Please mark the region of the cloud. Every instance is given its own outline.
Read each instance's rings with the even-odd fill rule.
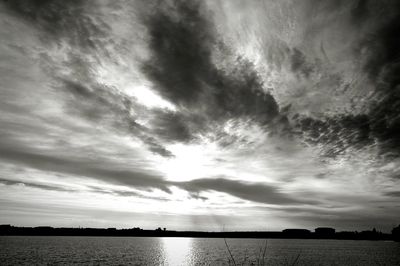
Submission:
[[[143,64],[143,70],[146,75],[154,84],[156,89],[165,97],[177,105],[186,108],[185,112],[203,113],[211,121],[226,120],[232,118],[247,117],[263,125],[270,123],[279,113],[279,108],[274,98],[264,90],[262,82],[253,64],[244,58],[237,57],[230,66],[221,69],[213,62],[214,54],[217,50],[228,56],[228,50],[221,42],[216,35],[210,14],[200,1],[173,1],[172,5],[165,4],[158,8],[155,12],[144,19],[150,36],[149,47],[151,53],[150,59]]]
[[[39,58],[42,64],[42,70],[52,82],[52,89],[59,93],[56,103],[62,103],[65,112],[60,119],[65,119],[71,116],[77,119],[84,119],[92,125],[105,127],[120,135],[130,134],[134,138],[140,139],[148,146],[150,151],[165,157],[173,156],[146,128],[136,122],[137,116],[133,115],[132,109],[137,113],[143,112],[144,107],[114,87],[110,86],[98,81],[98,72],[92,61],[100,61],[109,59],[109,52],[116,52],[107,45],[114,37],[109,35],[110,29],[99,16],[95,16],[89,11],[97,8],[96,4],[85,1],[75,1],[65,2],[53,0],[32,0],[30,1],[6,1],[4,4],[13,15],[29,23],[36,31],[42,40],[41,44],[48,52],[42,52]],[[48,84],[37,85],[47,89]],[[49,101],[45,103],[55,106]],[[35,87],[34,92],[39,93]]]
[[[87,49],[91,49],[99,47],[98,42],[93,40],[93,36],[104,36],[104,32],[101,28],[97,26],[92,16],[88,16],[86,12],[89,8],[93,8],[94,2],[75,0],[68,1],[48,0],[30,0],[24,1],[20,0],[12,1],[5,0],[4,4],[14,15],[18,16],[31,24],[44,33],[43,38],[52,40],[54,38],[66,38],[71,45]],[[100,26],[106,27],[105,23]]]
[[[188,142],[194,139],[192,132],[195,127],[190,127],[193,122],[189,120],[195,118],[194,116],[185,117],[184,113],[170,111],[166,110],[156,110],[153,112],[154,118],[151,123],[151,131],[158,137],[166,141]]]
[[[358,25],[366,21],[370,15],[370,11],[368,6],[369,0],[359,0],[354,2],[356,3],[351,11],[351,15],[353,22],[354,23]]]
[[[64,98],[66,109],[69,114],[112,129],[123,134],[127,132],[147,145],[149,150],[164,157],[174,156],[165,146],[163,142],[189,142],[197,139],[198,135],[212,131],[212,123],[220,123],[233,118],[245,117],[263,125],[273,124],[270,131],[288,130],[287,120],[279,114],[279,108],[273,97],[264,90],[262,82],[253,65],[247,59],[241,58],[234,59],[234,65],[223,69],[216,66],[212,55],[219,41],[212,25],[210,12],[199,2],[176,1],[170,6],[163,4],[153,13],[143,19],[150,35],[150,59],[144,63],[142,69],[160,94],[181,107],[177,112],[147,109],[112,87],[98,82],[93,60],[108,60],[108,52],[118,52],[105,49],[105,43],[110,37],[109,27],[102,27],[104,20],[96,19],[87,9],[90,4],[61,3],[56,1],[32,1],[24,5],[19,2],[8,4],[9,9],[25,19],[32,20],[38,29],[55,21],[54,29],[60,29],[54,38],[67,42],[69,47],[67,56],[61,64],[61,71],[50,67],[58,63],[56,58],[46,57],[46,64],[50,66],[49,72],[59,82],[55,89],[71,93],[72,98]],[[97,45],[78,44],[74,38],[81,40],[88,39]],[[135,120],[146,118],[151,120],[146,126]],[[75,32],[75,27],[85,32]],[[88,46],[92,50],[87,54]],[[89,26],[92,30],[84,31]]]
[[[304,77],[308,78],[312,72],[313,70],[313,66],[308,63],[306,58],[304,54],[299,50],[295,48],[292,51],[290,59],[291,61],[291,69],[293,72],[297,72],[301,73]]]
[[[44,190],[56,191],[65,192],[74,192],[74,190],[65,188],[58,186],[56,186],[41,184],[30,182],[5,179],[0,178],[0,183],[1,183],[8,186],[11,185],[22,185],[28,187],[36,188]]]
[[[278,188],[274,186],[261,183],[251,183],[218,177],[219,178],[210,178],[198,179],[191,181],[179,183],[175,183],[176,185],[181,187],[192,193],[197,193],[203,191],[216,191],[226,193],[245,200],[267,204],[289,205],[308,204],[316,204],[316,201],[301,199],[297,199],[285,193],[280,192]]]
[[[368,109],[367,114],[369,118],[369,125],[372,135],[378,140],[381,151],[381,154],[392,153],[399,155],[400,143],[398,136],[400,127],[400,121],[398,115],[397,108],[400,103],[400,97],[397,92],[400,81],[399,77],[400,69],[400,64],[398,63],[400,42],[398,38],[400,25],[400,6],[398,2],[392,1],[386,1],[375,3],[368,1],[359,1],[362,6],[363,14],[360,16],[367,28],[366,34],[361,38],[357,44],[357,56],[362,56],[362,69],[368,77],[374,88],[372,95],[368,100]],[[382,17],[379,12],[386,14]]]
[[[360,150],[366,146],[374,144],[374,137],[370,128],[370,121],[368,116],[364,115],[338,115],[331,117],[327,117],[323,119],[316,119],[309,117],[303,117],[297,118],[297,125],[298,131],[305,142],[315,146],[319,144],[322,149],[322,155],[329,157],[335,158],[336,156],[345,154],[350,149]]]
[[[394,198],[400,197],[400,191],[393,191],[385,193],[385,195],[391,197],[396,197]]]
[[[370,32],[361,39],[359,45],[360,52],[364,54],[365,58],[363,67],[373,82],[381,86],[380,82],[387,83],[389,90],[399,83],[398,76],[395,74],[399,72],[398,62],[399,52],[397,48],[400,41],[395,37],[399,35],[400,15],[400,3],[393,1],[386,1],[379,4],[374,8],[378,10],[380,9],[384,11],[386,16],[377,18],[372,17],[371,20],[375,20],[377,26],[371,28]]]
[[[113,40],[114,36],[110,35],[110,28],[104,20],[98,16],[93,15],[90,11],[98,8],[95,2],[76,1],[66,2],[51,0],[32,0],[30,1],[8,1],[4,4],[12,14],[31,24],[37,31],[44,41],[43,46],[48,46],[50,50],[56,51],[41,54],[42,67],[44,72],[53,80],[52,84],[55,90],[61,93],[65,93],[58,101],[63,102],[68,115],[72,115],[79,119],[86,119],[88,122],[108,128],[121,135],[130,134],[135,138],[140,139],[152,152],[165,157],[173,157],[172,153],[166,149],[160,141],[156,139],[155,135],[145,127],[137,123],[138,113],[149,112],[146,108],[137,102],[131,97],[124,94],[116,88],[98,81],[98,71],[93,64],[94,61],[111,61],[107,64],[116,63],[108,57],[112,52],[115,56],[115,49],[109,47],[110,41],[114,44],[120,40]],[[135,111],[136,115],[131,111]]]
[[[127,186],[132,188],[148,190],[159,189],[170,193],[170,187],[175,186],[185,190],[191,193],[198,193],[206,191],[214,191],[223,192],[239,198],[251,201],[269,204],[287,205],[308,204],[315,204],[315,201],[301,199],[297,199],[285,193],[280,192],[278,188],[270,185],[266,185],[262,183],[251,183],[222,178],[206,178],[183,182],[177,182],[164,180],[161,176],[156,173],[152,174],[147,171],[117,169],[116,166],[106,161],[95,161],[91,160],[83,161],[82,158],[68,158],[40,153],[37,151],[24,151],[16,149],[15,147],[11,150],[6,147],[2,146],[1,160],[22,166],[27,166],[47,172],[52,172],[59,173],[81,177],[83,176],[108,183]],[[47,187],[23,181],[28,186],[51,190],[56,190],[51,186]],[[121,191],[114,191],[111,193],[122,194],[128,194]],[[18,183],[22,183],[19,181],[9,181],[8,186],[11,182]]]
[[[31,182],[24,180],[20,180],[6,179],[0,178],[0,184],[8,186],[21,186],[43,190],[54,191],[58,192],[81,193],[96,193],[116,196],[123,197],[132,197],[136,198],[158,200],[163,201],[167,201],[168,199],[164,197],[159,197],[147,195],[144,195],[138,192],[130,190],[104,188],[99,186],[86,186],[80,189],[71,187],[67,187],[64,185],[56,185],[46,184],[35,182]]]
[[[317,119],[310,117],[296,117],[296,127],[299,133],[306,143],[313,145],[319,145],[322,149],[322,154],[331,158],[351,152],[360,151],[365,148],[376,146],[379,150],[377,154],[375,154],[376,158],[388,155],[388,159],[398,157],[400,149],[400,141],[398,137],[400,132],[400,120],[398,115],[395,111],[400,102],[400,99],[396,95],[388,94],[378,103],[372,104],[371,110],[364,114],[340,114],[332,116],[327,116],[321,119]]]
[[[158,188],[167,191],[169,191],[161,177],[155,173],[153,174],[144,171],[119,169],[114,165],[105,161],[101,161],[97,162],[89,160],[85,161],[78,157],[74,158],[71,157],[67,158],[62,156],[52,155],[40,151],[28,150],[26,147],[18,149],[15,145],[12,149],[2,144],[0,157],[2,160],[21,165],[27,166],[44,171],[68,174],[76,176],[83,176],[100,180],[105,182],[147,189]]]
[[[150,39],[149,44],[152,54],[150,61],[143,65],[143,69],[151,80],[155,82],[162,95],[174,102],[188,104],[198,100],[203,90],[202,79],[207,76],[211,65],[211,48],[215,43],[211,25],[201,12],[205,11],[199,9],[200,5],[200,1],[192,1],[188,2],[180,1],[174,1],[173,10],[168,12],[169,7],[164,4],[164,6],[157,8],[154,13],[149,18],[145,18],[145,23],[149,31]]]
[[[393,1],[375,1],[361,0],[359,1],[352,1],[345,5],[340,6],[345,12],[343,17],[349,16],[349,31],[355,31],[359,32],[350,36],[353,40],[348,56],[353,60],[355,69],[358,69],[359,73],[352,73],[354,70],[349,69],[348,73],[353,75],[351,84],[344,81],[346,73],[340,73],[339,77],[346,88],[342,93],[350,98],[351,104],[341,111],[326,110],[326,113],[294,115],[295,127],[307,144],[317,146],[321,149],[323,154],[329,157],[335,157],[339,155],[356,153],[375,146],[379,151],[374,155],[376,161],[381,159],[389,161],[399,156],[400,142],[398,137],[400,121],[396,109],[400,102],[400,97],[396,91],[399,84],[398,74],[400,70],[398,62],[399,55],[398,51],[399,41],[397,37],[400,20],[400,5]],[[340,33],[346,33],[344,29],[340,27]]]
[[[91,160],[84,161],[80,158],[67,158],[51,155],[35,153],[32,151],[23,151],[9,150],[5,147],[1,147],[2,155],[0,156],[2,160],[21,166],[26,166],[48,172],[60,173],[80,177],[86,177],[102,181],[107,183],[127,186],[131,188],[147,190],[159,189],[170,193],[170,187],[175,186],[187,191],[196,198],[206,199],[198,194],[207,191],[216,191],[225,193],[245,200],[267,204],[287,205],[312,204],[316,204],[315,200],[307,200],[294,197],[279,191],[278,187],[261,183],[251,183],[222,178],[206,178],[183,182],[166,181],[159,175],[141,171],[117,169],[111,163],[104,161],[100,161],[96,162]],[[19,183],[23,183],[27,186],[48,190],[54,190],[71,192],[75,190],[70,189],[33,183],[32,182],[12,180],[1,180],[7,185],[11,185]],[[95,189],[94,192],[109,193],[124,196],[143,196],[135,192],[116,190],[111,191],[102,189]]]
[[[98,124],[99,123],[103,126],[110,128],[118,134],[129,134],[139,139],[148,146],[149,150],[164,157],[173,157],[173,154],[164,147],[154,136],[164,135],[166,139],[177,137],[177,134],[186,134],[180,131],[184,125],[167,123],[167,121],[161,121],[162,118],[156,118],[160,127],[153,131],[135,121],[140,117],[137,115],[133,114],[132,110],[138,111],[139,110],[145,111],[143,106],[142,106],[131,98],[118,92],[114,89],[94,82],[88,84],[89,86],[74,81],[66,80],[62,80],[62,88],[64,88],[75,97],[67,102],[66,106],[70,112],[80,118],[85,117],[89,122]],[[166,119],[166,113],[154,111]],[[173,114],[172,116],[169,122],[173,119]]]
[[[142,139],[144,143],[148,145],[150,151],[154,153],[158,154],[164,157],[174,157],[174,154],[168,150],[158,143],[156,139],[152,137],[146,136],[142,136]]]

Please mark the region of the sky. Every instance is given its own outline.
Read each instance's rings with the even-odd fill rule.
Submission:
[[[188,0],[143,1],[135,0],[1,0],[0,8],[0,223],[22,226],[116,227],[121,228],[141,227],[147,229],[162,227],[173,230],[275,230],[329,226],[342,230],[362,230],[375,228],[388,232],[400,222],[400,2],[396,0],[253,0]]]

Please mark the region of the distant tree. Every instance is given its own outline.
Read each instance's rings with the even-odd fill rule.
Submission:
[[[392,236],[393,240],[398,241],[400,241],[400,225],[396,226],[398,227],[393,228],[392,232]]]

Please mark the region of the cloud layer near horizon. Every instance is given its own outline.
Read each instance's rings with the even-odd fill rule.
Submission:
[[[177,229],[220,229],[224,223],[234,229],[256,229],[328,225],[346,229],[375,226],[386,230],[398,222],[400,182],[399,50],[400,6],[396,1],[283,1],[115,1],[97,1],[18,0],[0,2],[1,21],[0,62],[0,189],[1,223],[28,224],[31,220],[58,225],[99,225],[155,227],[162,223]],[[113,213],[100,220],[99,214]]]

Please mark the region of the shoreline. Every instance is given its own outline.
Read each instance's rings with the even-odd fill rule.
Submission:
[[[29,227],[19,227],[8,225],[0,225],[0,236],[93,236],[116,237],[175,237],[198,238],[228,238],[251,239],[322,239],[345,240],[355,240],[396,241],[396,238],[391,234],[379,232],[375,230],[369,231],[353,232],[349,231],[322,233],[312,232],[306,229],[286,229],[282,231],[242,231],[220,232],[192,231],[173,231],[159,228],[155,230],[146,230],[139,228],[124,229],[108,228],[54,228],[49,226]]]

